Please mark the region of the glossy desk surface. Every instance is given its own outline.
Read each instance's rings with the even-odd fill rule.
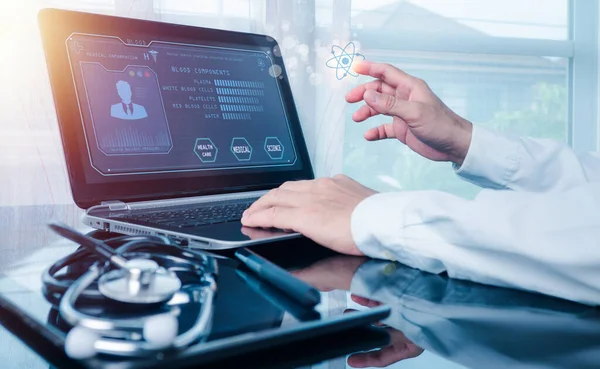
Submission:
[[[389,337],[389,344],[381,347],[381,340],[354,332],[296,345],[284,352],[261,352],[261,360],[273,356],[258,367],[347,368],[355,367],[430,368],[448,369],[461,368],[600,368],[600,310],[590,307],[535,294],[448,279],[444,276],[428,274],[394,263],[332,254],[306,240],[256,247],[257,252],[294,272],[297,276],[324,291],[330,291],[329,309],[366,309],[385,303],[393,309],[390,317],[381,323]],[[40,304],[39,296],[33,299],[31,291],[41,288],[41,272],[58,258],[74,250],[75,246],[51,233],[45,225],[50,221],[60,221],[85,231],[78,219],[82,211],[73,205],[0,207],[0,298],[10,302],[42,321],[49,311],[48,305]],[[3,368],[52,368],[48,361],[29,347],[46,347],[42,336],[20,328],[16,317],[3,316],[1,320],[10,330],[0,327],[0,355]],[[363,352],[351,354],[355,346],[350,343],[361,341]],[[243,362],[233,367],[251,367],[252,358],[245,358]]]

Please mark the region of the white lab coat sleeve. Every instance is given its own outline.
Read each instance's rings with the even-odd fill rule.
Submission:
[[[533,192],[563,191],[585,183],[600,182],[600,153],[589,153],[576,154],[571,148],[564,144],[553,140],[545,139],[511,137],[493,133],[479,126],[474,125],[470,147],[461,168],[455,167],[456,172],[460,177],[481,187],[497,189],[508,189]]]
[[[524,289],[593,305],[600,305],[600,183],[588,183],[560,193],[554,192],[537,193],[502,190],[482,190],[474,200],[467,200],[439,191],[423,191],[376,194],[363,200],[352,213],[351,228],[353,239],[360,250],[369,257],[398,261],[412,267],[434,273],[446,272],[452,277],[494,285]]]

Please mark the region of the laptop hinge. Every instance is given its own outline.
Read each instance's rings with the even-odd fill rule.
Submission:
[[[129,206],[125,203],[121,201],[115,200],[111,200],[109,201],[103,201],[100,205],[108,206],[110,211],[116,211],[129,210]]]

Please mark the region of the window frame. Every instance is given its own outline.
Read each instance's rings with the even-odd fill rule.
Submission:
[[[555,40],[482,36],[478,37],[421,36],[387,35],[384,39],[373,30],[365,29],[342,29],[350,24],[351,0],[331,0],[334,16],[331,26],[325,27],[314,25],[313,39],[359,39],[363,49],[460,53],[469,54],[515,55],[549,57],[559,57],[568,59],[567,81],[568,93],[568,112],[566,134],[568,144],[578,151],[596,151],[600,145],[598,107],[599,98],[598,47],[598,26],[600,15],[598,2],[585,0],[569,0],[567,4],[568,20],[568,40]],[[339,137],[343,132],[343,121],[338,128],[323,130],[318,127],[311,127],[321,120],[315,118],[314,122],[304,123],[308,132],[319,131],[320,136],[314,146],[313,161],[323,163],[317,166],[317,175],[330,175],[340,172],[343,167],[343,150],[344,140]],[[265,8],[265,21],[274,21],[273,17],[279,14],[271,15]],[[264,0],[263,6],[273,5],[276,0]],[[115,4],[131,2],[133,0],[115,0]],[[323,151],[320,146],[327,147],[327,157],[323,157]],[[153,9],[153,2],[148,2],[148,6]],[[278,9],[278,14],[286,9]]]
[[[568,82],[569,90],[569,116],[568,133],[569,143],[576,151],[598,151],[599,140],[598,133],[598,104],[599,100],[598,79],[598,34],[599,6],[597,1],[575,0],[569,0],[569,38],[573,44],[573,54],[569,60]]]
[[[600,145],[598,110],[599,93],[598,72],[598,20],[600,16],[598,1],[570,0],[568,4],[568,26],[569,36],[567,40],[551,40],[524,38],[490,37],[484,36],[478,37],[424,36],[388,35],[384,38],[378,37],[376,31],[364,30],[355,31],[363,49],[460,53],[471,54],[495,54],[567,58],[569,62],[567,74],[568,98],[567,137],[568,144],[578,151],[596,151]]]

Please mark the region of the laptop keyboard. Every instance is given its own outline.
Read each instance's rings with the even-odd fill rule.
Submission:
[[[152,211],[134,212],[119,216],[120,219],[126,219],[144,223],[179,228],[187,228],[240,220],[243,213],[256,199],[250,199],[242,202],[208,203],[201,206],[193,207],[188,206],[164,209]]]

